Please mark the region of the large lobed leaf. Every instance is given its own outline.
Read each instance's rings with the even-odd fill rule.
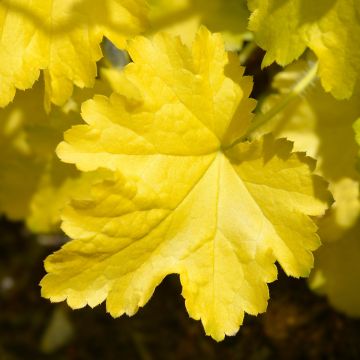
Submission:
[[[80,87],[93,87],[96,74],[96,61],[100,59],[102,55],[100,45],[103,36],[108,36],[118,47],[124,47],[126,38],[143,30],[146,22],[146,8],[144,0],[106,0],[102,1],[92,0],[1,0],[0,5],[0,62],[2,66],[0,70],[0,106],[5,106],[13,100],[16,88],[24,90],[32,87],[41,70],[45,72],[47,108],[51,102],[62,106],[72,93],[73,84]]]
[[[350,98],[355,86],[359,82],[360,64],[360,48],[357,44],[360,36],[360,1],[354,0],[248,0],[249,9],[252,13],[249,24],[249,29],[254,31],[257,44],[267,51],[263,61],[263,67],[275,61],[283,66],[290,63],[301,55],[307,46],[319,57],[319,73],[324,89],[331,92],[337,99]]]
[[[48,273],[41,282],[43,296],[56,302],[66,300],[71,307],[95,306],[107,299],[107,309],[113,316],[132,315],[149,300],[156,287],[167,274],[179,273],[187,309],[191,317],[202,320],[206,333],[218,340],[236,333],[243,320],[244,312],[255,314],[265,311],[269,294],[266,284],[276,278],[275,260],[279,262],[287,274],[298,277],[308,275],[313,263],[312,251],[320,245],[315,225],[309,216],[322,215],[327,206],[327,192],[322,179],[310,175],[315,163],[301,153],[291,153],[291,143],[285,140],[274,141],[270,136],[252,143],[247,142],[231,146],[234,140],[246,133],[255,101],[248,98],[252,85],[251,79],[243,76],[243,69],[238,64],[236,57],[225,52],[221,36],[211,34],[201,27],[191,49],[177,39],[160,33],[150,40],[139,36],[128,48],[134,62],[126,67],[125,79],[140,92],[129,99],[118,93],[110,97],[98,96],[83,105],[82,113],[87,125],[76,126],[66,132],[65,140],[58,148],[59,158],[77,165],[81,171],[90,171],[105,167],[113,172],[106,181],[94,187],[91,198],[75,201],[64,213],[63,229],[73,240],[46,260],[45,266]]]

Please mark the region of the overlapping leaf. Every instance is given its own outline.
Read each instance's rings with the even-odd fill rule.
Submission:
[[[335,200],[332,210],[323,221],[328,222],[328,231],[330,237],[336,237],[340,228],[347,228],[353,225],[360,209],[359,194],[359,175],[356,169],[356,162],[358,151],[358,146],[355,140],[352,124],[360,116],[360,91],[358,87],[351,99],[340,101],[325,93],[318,83],[307,89],[305,95],[300,97],[289,105],[267,124],[257,131],[257,136],[271,131],[278,138],[285,137],[294,142],[294,150],[303,151],[317,160],[316,172],[328,181]],[[281,94],[269,96],[261,107],[264,113],[277,104],[289,92],[296,82],[300,80],[307,70],[306,62],[298,61],[276,76],[272,86]],[[337,227],[332,228],[332,224]]]
[[[360,317],[360,264],[359,260],[360,248],[360,223],[359,221],[342,235],[337,241],[329,243],[323,246],[316,252],[315,263],[315,268],[311,275],[310,282],[311,288],[319,293],[327,295],[331,304],[336,308],[350,316]]]
[[[227,49],[238,49],[241,47],[247,28],[249,13],[245,0],[229,0],[225,1],[219,0],[150,0],[150,20],[154,31],[162,30],[166,30],[172,34],[181,36],[182,40],[188,44],[191,44],[200,25],[202,24],[208,27],[212,32],[222,32]]]
[[[331,92],[337,98],[349,98],[353,92],[355,85],[359,83],[360,65],[360,47],[356,45],[360,36],[360,2],[355,0],[248,0],[249,7],[252,12],[249,25],[250,30],[254,31],[256,40],[261,47],[267,51],[263,61],[264,67],[275,61],[282,65],[286,65],[299,57],[308,46],[319,57],[319,73],[324,89]]]
[[[350,100],[338,101],[324,92],[319,83],[307,90],[305,95],[295,101],[258,132],[259,134],[272,130],[275,136],[286,137],[294,142],[294,148],[300,151],[305,151],[318,160],[316,172],[329,181],[335,201],[327,215],[319,221],[319,233],[324,244],[315,254],[315,267],[310,280],[310,286],[315,290],[327,295],[331,303],[339,309],[355,316],[360,314],[360,295],[359,279],[360,273],[358,263],[360,241],[359,228],[360,203],[359,198],[359,175],[356,169],[356,161],[358,149],[353,130],[353,123],[360,114],[359,102],[360,98],[360,93],[357,89]],[[277,75],[273,85],[282,95],[273,95],[267,98],[262,109],[266,111],[282,99],[283,94],[287,93],[304,74],[306,67],[304,62],[299,61]]]
[[[50,114],[46,114],[43,105],[43,81],[35,85],[33,89],[17,94],[13,103],[4,109],[0,110],[0,212],[5,214],[9,218],[15,220],[25,220],[32,231],[37,232],[51,232],[59,229],[61,210],[73,195],[86,194],[89,190],[90,182],[98,176],[94,174],[82,174],[72,166],[61,162],[55,155],[55,147],[61,139],[65,129],[81,121],[78,104],[94,94],[90,91],[81,93],[77,92],[71,103],[62,109],[53,109]],[[105,85],[98,83],[96,87],[97,91],[107,93],[111,90]]]
[[[245,313],[256,314],[265,310],[268,297],[267,283],[276,279],[276,259],[291,276],[307,276],[313,263],[312,251],[319,246],[315,225],[309,216],[322,215],[327,205],[327,192],[322,179],[310,175],[314,162],[300,153],[291,153],[291,144],[285,140],[274,141],[270,136],[258,141],[230,146],[234,140],[246,132],[255,102],[248,98],[252,84],[251,78],[242,76],[243,70],[237,63],[237,58],[225,52],[221,36],[211,34],[202,27],[191,49],[177,39],[160,33],[151,40],[139,37],[131,43],[129,50],[134,63],[128,65],[125,71],[127,80],[139,89],[140,96],[128,98],[114,93],[110,98],[98,96],[83,105],[82,112],[87,125],[76,126],[67,132],[57,151],[62,160],[76,164],[80,170],[89,171],[104,167],[114,171],[109,179],[93,188],[92,199],[74,201],[64,214],[63,229],[73,240],[46,260],[45,266],[48,273],[42,281],[42,295],[54,301],[67,301],[71,307],[95,306],[106,299],[108,311],[114,316],[133,314],[148,301],[157,286],[167,274],[179,273],[187,309],[191,317],[202,320],[206,332],[218,341],[237,332]]]
[[[350,316],[360,317],[360,284],[359,286],[360,272],[359,258],[360,250],[360,226],[359,195],[359,183],[352,192],[348,191],[346,197],[341,197],[342,202],[347,205],[348,212],[343,214],[351,219],[355,218],[358,220],[344,231],[335,231],[339,225],[337,221],[334,225],[334,219],[330,218],[325,219],[321,224],[321,231],[323,239],[333,239],[335,233],[341,235],[336,237],[336,242],[333,241],[320,248],[316,253],[315,269],[313,271],[309,280],[310,286],[316,292],[326,295],[334,307]],[[359,143],[358,135],[359,120],[354,125],[357,141]]]
[[[0,71],[0,106],[6,106],[14,97],[16,89],[29,89],[39,76],[39,71],[43,69],[45,74],[47,107],[50,101],[58,105],[63,105],[71,95],[74,84],[80,87],[93,87],[96,74],[96,62],[102,55],[99,45],[104,35],[108,37],[120,47],[124,47],[126,38],[144,29],[146,7],[143,0],[106,0],[102,1],[92,0],[39,0],[35,2],[27,0],[1,0],[0,5],[0,61],[2,65]]]

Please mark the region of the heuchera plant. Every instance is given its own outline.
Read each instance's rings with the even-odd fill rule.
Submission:
[[[105,303],[111,316],[132,315],[149,300],[156,288],[168,274],[179,274],[186,309],[192,318],[201,320],[206,333],[218,341],[237,332],[246,313],[253,315],[266,311],[269,294],[267,284],[277,278],[276,261],[290,277],[307,277],[316,262],[309,281],[310,288],[328,296],[334,306],[350,315],[360,316],[360,263],[359,178],[357,163],[360,121],[360,49],[356,44],[360,35],[360,2],[356,0],[283,1],[271,0],[184,0],[178,1],[144,0],[40,0],[35,4],[22,0],[5,0],[0,3],[0,145],[0,211],[13,220],[23,219],[34,233],[63,231],[70,239],[63,247],[45,260],[46,275],[41,282],[41,295],[55,302],[66,301],[73,309]],[[266,50],[261,65],[271,80],[271,89],[261,81],[257,86],[258,101],[252,98],[253,78],[243,65],[260,56],[259,47]],[[131,59],[123,68],[117,60],[120,51],[108,46],[110,41]],[[266,70],[275,61],[279,66]]]

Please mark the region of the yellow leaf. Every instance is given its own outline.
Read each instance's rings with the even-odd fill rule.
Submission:
[[[263,61],[263,66],[269,65],[275,61],[283,66],[288,64],[299,57],[304,51],[307,46],[316,54],[319,60],[319,73],[324,89],[331,92],[337,98],[341,99],[350,97],[356,85],[359,81],[360,65],[360,47],[356,45],[360,36],[360,24],[359,20],[360,8],[360,1],[354,0],[248,0],[249,8],[252,12],[249,24],[249,29],[254,31],[257,44],[267,51]]]
[[[116,43],[120,47],[124,47],[126,38],[144,29],[146,7],[143,0],[106,0],[102,1],[92,0],[39,0],[35,1],[13,0],[1,0],[0,5],[0,63],[2,64],[0,72],[0,106],[6,106],[14,97],[16,88],[24,90],[32,87],[35,81],[39,76],[40,70],[44,70],[47,108],[51,102],[58,105],[63,105],[72,94],[73,84],[82,88],[93,86],[96,73],[96,61],[100,59],[102,55],[99,45],[104,35]]]
[[[89,192],[90,182],[99,176],[96,174],[82,174],[71,165],[62,163],[55,155],[55,149],[62,137],[64,130],[74,124],[82,122],[79,113],[79,102],[94,95],[92,91],[78,91],[64,109],[53,109],[50,114],[46,113],[43,107],[43,82],[41,81],[31,89],[16,95],[14,102],[4,109],[0,109],[0,212],[14,220],[25,220],[30,229],[35,232],[49,232],[59,230],[60,218],[60,211],[68,202],[72,195],[85,195]],[[95,89],[99,92],[109,93],[109,89],[105,84],[97,82]]]
[[[330,211],[322,221],[324,233],[322,239],[327,240],[335,239],[346,229],[354,224],[360,211],[359,190],[359,175],[355,168],[358,149],[352,124],[360,115],[359,103],[360,99],[360,86],[356,89],[352,97],[348,100],[337,100],[323,90],[318,82],[306,90],[305,94],[295,100],[265,125],[257,131],[257,137],[271,131],[277,138],[285,137],[294,142],[294,150],[303,151],[317,160],[316,173],[323,177],[329,182],[331,191],[335,200]],[[297,61],[275,76],[273,87],[279,94],[268,96],[262,105],[261,111],[265,113],[279,102],[301,78],[306,70],[306,63],[302,61]]]
[[[124,75],[141,93],[142,101],[128,101],[124,95],[113,94],[110,98],[98,96],[83,105],[82,113],[87,125],[76,126],[66,132],[65,141],[58,148],[59,157],[85,171],[107,168],[113,171],[113,176],[93,188],[92,199],[78,200],[65,210],[63,229],[73,240],[46,260],[45,266],[48,273],[41,282],[43,296],[56,302],[66,300],[71,307],[95,306],[107,299],[107,309],[113,316],[132,315],[149,300],[156,287],[167,274],[179,273],[187,309],[191,317],[201,320],[207,334],[218,340],[237,332],[245,313],[254,314],[265,311],[268,297],[267,283],[276,279],[276,259],[291,276],[307,276],[313,263],[312,251],[319,246],[315,225],[309,216],[322,215],[327,206],[327,192],[322,179],[310,175],[315,162],[300,153],[291,153],[291,143],[269,137],[250,143],[243,143],[231,146],[234,140],[246,132],[255,102],[248,98],[252,85],[251,78],[242,76],[244,68],[239,67],[237,57],[225,52],[222,37],[201,27],[191,49],[167,34],[158,34],[151,40],[139,37],[132,41],[129,50],[134,62],[126,67]]]
[[[188,44],[192,43],[198,29],[201,24],[207,26],[212,32],[222,32],[227,49],[232,50],[241,48],[247,28],[249,13],[245,0],[228,0],[224,1],[220,0],[150,0],[150,22],[154,31],[165,30],[174,35],[179,35],[184,42]]]
[[[359,104],[360,98],[360,92],[358,88],[349,100],[340,101],[325,93],[321,86],[317,83],[310,87],[303,96],[298,98],[266,125],[257,131],[258,136],[272,130],[273,134],[277,137],[286,137],[294,142],[294,149],[305,152],[309,155],[317,159],[316,173],[322,175],[330,184],[329,188],[333,195],[335,201],[326,215],[318,222],[320,237],[324,245],[315,252],[315,266],[309,280],[310,288],[328,296],[330,302],[338,309],[350,315],[360,315],[359,279],[360,275],[359,260],[360,251],[359,222],[360,209],[359,192],[359,175],[355,167],[358,149],[352,125],[360,114]],[[264,113],[279,102],[302,77],[307,65],[302,61],[297,61],[274,78],[273,87],[281,94],[268,96],[262,106]]]

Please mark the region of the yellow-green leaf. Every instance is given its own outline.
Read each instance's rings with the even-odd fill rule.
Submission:
[[[276,137],[286,137],[294,142],[294,148],[304,152],[317,159],[317,165],[316,172],[329,181],[331,191],[335,201],[326,215],[318,222],[320,235],[323,245],[315,253],[315,266],[309,282],[312,289],[328,296],[330,302],[338,309],[350,315],[360,316],[359,278],[360,274],[359,261],[360,250],[359,223],[360,208],[359,193],[359,175],[355,168],[358,149],[352,124],[360,114],[359,102],[360,98],[360,90],[356,89],[354,95],[348,100],[340,101],[325,93],[320,84],[316,83],[306,90],[305,94],[294,101],[268,123],[257,131],[257,135],[272,131]],[[280,102],[306,72],[307,65],[302,61],[297,61],[274,78],[273,86],[280,94],[268,96],[262,106],[264,113]]]
[[[247,7],[246,0],[150,0],[150,21],[154,31],[165,30],[171,34],[181,36],[182,40],[188,44],[191,44],[200,25],[204,25],[214,32],[222,32],[227,49],[238,49],[241,47],[247,28],[249,13]]]
[[[311,275],[310,281],[310,285],[312,289],[322,294],[326,294],[330,302],[334,307],[350,316],[355,316],[360,317],[360,263],[359,259],[360,249],[360,221],[359,221],[346,232],[335,242],[328,243],[323,246],[316,252],[315,263],[315,268]]]
[[[360,117],[354,122],[353,127],[353,128],[355,132],[355,139],[358,145],[360,146]],[[357,167],[359,171],[360,169],[360,161],[358,159]],[[360,151],[359,149],[358,156],[359,158],[360,156]]]
[[[62,106],[72,93],[73,84],[82,88],[93,86],[96,73],[96,61],[100,59],[102,55],[99,45],[104,35],[109,38],[120,47],[124,47],[126,38],[144,29],[145,21],[146,6],[143,0],[106,0],[102,1],[92,0],[39,0],[35,1],[23,0],[1,0],[0,5],[0,61],[2,65],[0,71],[0,106],[4,106],[13,100],[16,89],[30,89],[39,76],[40,70],[44,70],[47,108],[50,102]]]
[[[330,212],[323,220],[319,222],[319,233],[324,244],[315,254],[315,266],[309,279],[310,288],[319,293],[327,296],[331,304],[337,309],[351,316],[360,316],[360,289],[359,285],[360,271],[359,261],[360,247],[360,238],[359,234],[360,226],[359,193],[359,182],[350,185],[345,183],[350,179],[344,179],[343,192],[339,191],[339,184],[336,188],[335,205],[339,205],[337,210],[333,205]],[[339,213],[345,216],[339,219]],[[347,215],[348,219],[344,217]]]
[[[355,131],[355,137],[356,141],[360,146],[360,118],[356,120],[353,126]]]
[[[304,95],[300,96],[290,104],[270,121],[256,132],[258,136],[271,131],[277,138],[285,137],[294,142],[294,150],[303,151],[317,160],[316,173],[325,178],[330,184],[329,188],[335,199],[332,209],[324,220],[328,223],[326,232],[330,235],[323,239],[335,238],[340,235],[341,228],[345,229],[353,225],[360,211],[359,190],[359,175],[356,169],[356,162],[358,151],[358,146],[355,140],[352,124],[360,115],[360,85],[355,91],[352,97],[348,100],[337,100],[323,90],[319,83],[315,83],[306,90]],[[276,76],[273,82],[273,87],[279,94],[268,96],[262,105],[262,112],[266,112],[279,103],[306,72],[307,66],[304,61],[298,61],[287,68]]]
[[[359,82],[360,66],[360,47],[356,45],[360,36],[360,2],[355,0],[248,0],[249,8],[252,12],[249,24],[249,29],[254,31],[257,44],[267,51],[263,61],[263,67],[275,61],[281,65],[286,65],[298,58],[304,51],[307,46],[316,54],[319,60],[319,73],[324,89],[331,92],[337,99],[349,98],[353,92],[355,85]]]
[[[64,130],[72,125],[82,122],[79,113],[78,103],[94,95],[93,91],[77,91],[74,98],[62,109],[54,109],[48,114],[44,111],[43,102],[43,82],[41,81],[31,89],[16,95],[14,102],[4,109],[0,109],[0,212],[5,214],[9,218],[15,220],[25,220],[30,229],[35,232],[49,232],[59,230],[60,218],[60,210],[68,203],[71,196],[83,194],[84,196],[89,192],[90,182],[98,176],[94,174],[82,174],[71,165],[62,163],[55,155],[55,148],[62,138]],[[98,92],[109,93],[109,87],[104,84],[98,82],[95,87]]]
[[[236,56],[225,52],[222,37],[201,27],[191,49],[167,34],[158,34],[151,41],[139,36],[128,48],[134,62],[126,67],[124,75],[141,92],[141,100],[114,94],[110,97],[98,96],[83,105],[82,113],[87,125],[79,125],[66,132],[65,140],[58,148],[59,157],[85,171],[106,167],[114,172],[108,180],[94,187],[91,199],[77,200],[64,212],[63,230],[73,239],[45,261],[47,273],[41,283],[43,296],[56,302],[66,300],[71,307],[95,306],[107,299],[107,309],[113,316],[132,315],[149,300],[156,287],[167,274],[176,273],[180,275],[186,307],[191,317],[201,320],[207,333],[217,340],[236,333],[243,320],[244,312],[255,314],[265,311],[269,294],[266,284],[276,278],[275,260],[279,262],[287,274],[294,276],[307,276],[313,263],[312,251],[319,246],[315,225],[309,216],[322,215],[327,206],[327,192],[323,181],[311,174],[314,162],[300,153],[291,153],[291,143],[267,137],[258,141],[229,146],[234,140],[246,132],[255,102],[248,98],[252,84],[250,77],[244,77]]]

